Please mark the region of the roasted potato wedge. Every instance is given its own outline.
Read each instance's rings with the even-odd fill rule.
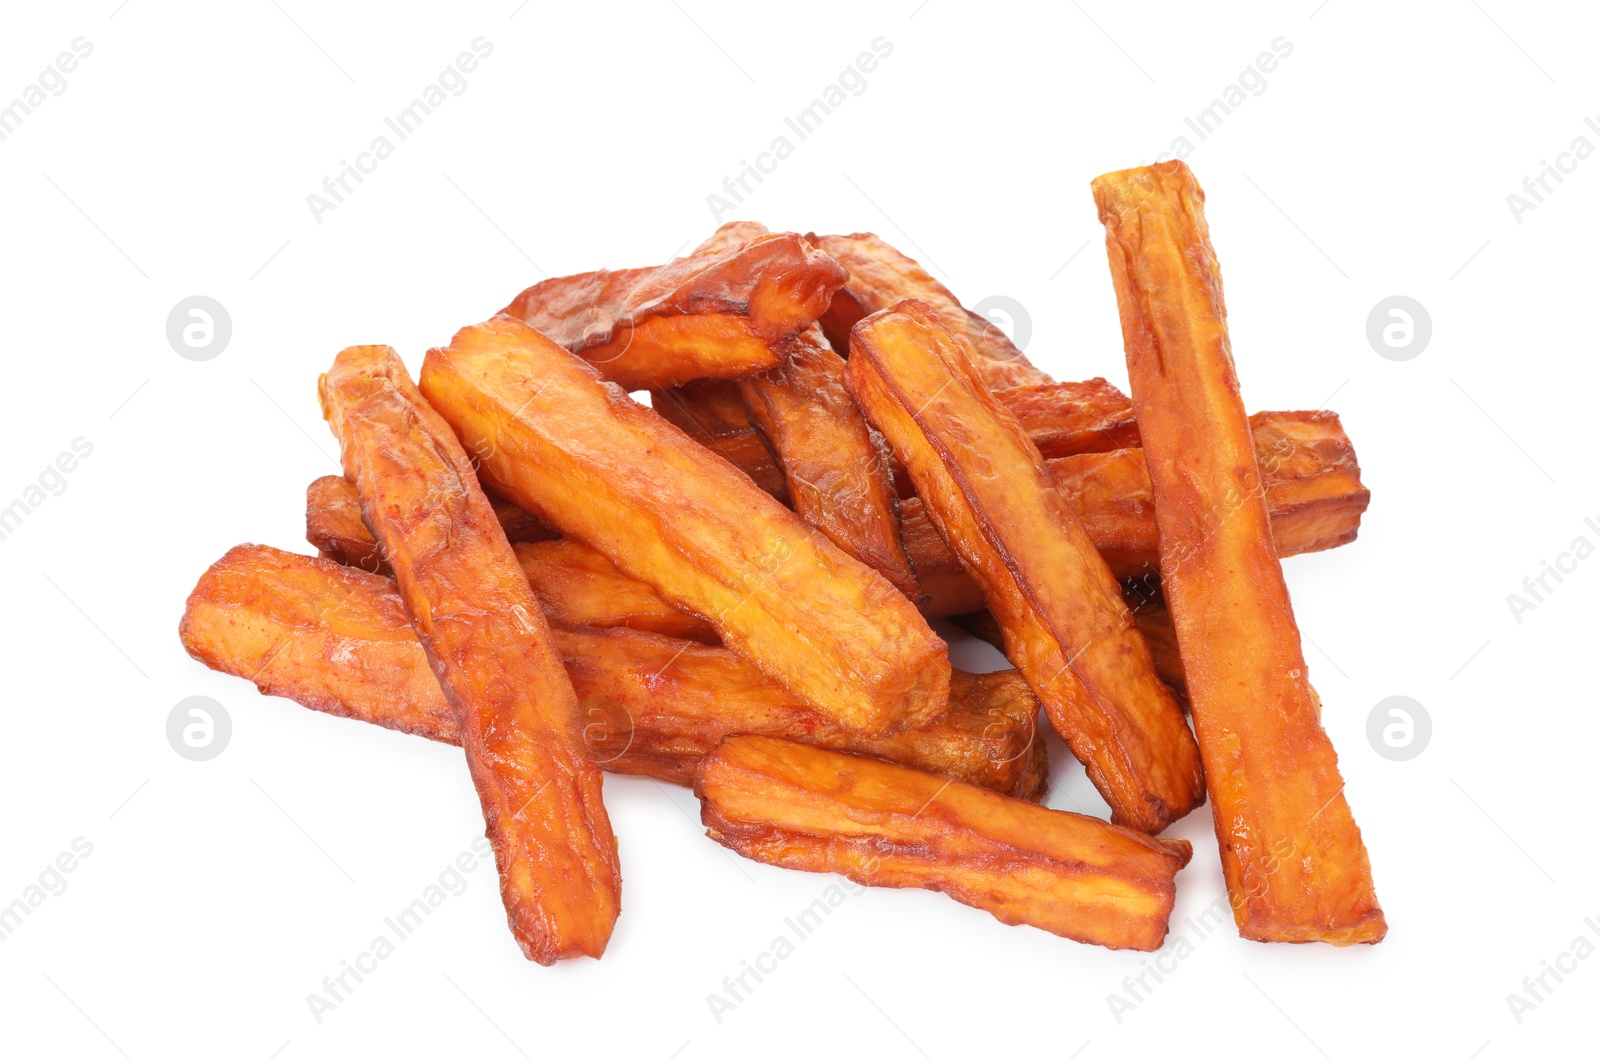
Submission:
[[[448,348],[429,351],[422,372],[422,390],[479,460],[479,471],[494,488],[564,534],[603,553],[624,572],[653,586],[668,603],[704,616],[717,627],[721,640],[833,722],[868,736],[933,723],[946,708],[950,672],[946,647],[911,603],[883,578],[813,531],[746,477],[537,332],[507,316],[460,331]]]
[[[362,512],[394,570],[400,598],[456,718],[495,854],[509,923],[526,957],[544,964],[581,955],[600,957],[612,932],[620,904],[620,872],[613,833],[601,797],[601,774],[573,745],[576,696],[550,637],[545,618],[457,438],[418,392],[392,348],[360,345],[342,351],[318,386],[325,415],[340,440],[344,469],[360,491]]]
[[[946,327],[967,347],[986,385],[997,388],[1051,383],[1050,377],[1032,365],[1001,329],[986,319],[964,308],[951,292],[914,261],[869,232],[838,236],[809,235],[805,238],[848,270],[849,276],[819,321],[829,341],[842,356],[850,356],[849,331],[861,318],[908,299],[919,299],[937,313]]]
[[[1185,164],[1172,162],[1101,175],[1093,183],[1120,311],[1129,372],[1161,536],[1161,580],[1186,668],[1192,713],[1203,754],[1227,886],[1240,933],[1253,940],[1345,944],[1380,941],[1387,928],[1374,891],[1368,856],[1344,795],[1335,752],[1322,726],[1273,537],[1257,446],[1241,399],[1229,342],[1220,273],[1204,217],[1204,195]]]
[[[1029,924],[1067,938],[1109,947],[1155,951],[1164,939],[1175,896],[1174,876],[1192,855],[1188,842],[1160,840],[1089,817],[1054,810],[904,767],[770,737],[745,735],[730,738],[702,762],[696,786],[709,836],[742,855],[761,862],[806,871],[839,873],[868,886],[932,888],[1009,924]]]
[[[679,258],[660,267],[596,272],[548,279],[525,290],[501,312],[522,321],[599,369],[606,378],[630,390],[667,388],[701,378],[731,378],[776,367],[780,359],[774,348],[812,324],[826,309],[847,275],[842,267],[794,233],[779,233]]]
[[[875,739],[860,737],[829,724],[740,658],[725,650],[628,629],[600,630],[551,622],[553,640],[576,690],[583,752],[606,771],[644,775],[688,786],[700,759],[730,733],[749,732],[781,736],[882,758],[1033,800],[1043,795],[1046,778],[1045,745],[1036,732],[1038,702],[1014,670],[982,675],[953,672],[949,713],[935,724]],[[180,633],[187,651],[206,666],[251,680],[263,694],[283,696],[309,708],[459,745],[460,730],[404,611],[394,582],[319,558],[295,555],[264,546],[241,544],[207,570],[188,599]]]
[[[737,381],[720,379],[701,379],[676,387],[651,391],[651,406],[664,418],[689,435],[713,435],[753,428]]]
[[[913,300],[866,317],[852,329],[848,377],[857,402],[905,464],[933,524],[978,584],[1005,637],[1006,652],[1040,698],[1053,724],[1111,807],[1113,822],[1156,834],[1200,804],[1205,792],[1196,743],[1174,699],[1155,673],[1148,646],[1135,629],[1116,581],[1056,488],[1042,457],[1011,413],[987,390],[966,349],[927,305]]]

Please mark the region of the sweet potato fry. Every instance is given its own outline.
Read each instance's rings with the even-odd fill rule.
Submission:
[[[882,577],[844,554],[742,475],[537,332],[506,316],[458,332],[448,348],[429,351],[422,373],[422,390],[480,461],[479,472],[495,489],[555,528],[605,555],[625,573],[650,584],[671,604],[704,616],[716,626],[722,640],[836,724],[870,736],[931,723],[946,709],[949,677],[948,651],[915,608]]]
[[[607,771],[645,775],[688,786],[701,757],[736,731],[772,734],[874,756],[1031,799],[1042,796],[1046,775],[1044,741],[1036,737],[1037,701],[1014,670],[981,675],[953,672],[949,713],[935,724],[876,739],[859,737],[826,723],[732,652],[632,630],[597,630],[551,622],[553,640],[576,690],[584,754]],[[250,679],[264,694],[283,696],[313,709],[460,745],[460,729],[408,621],[393,581],[332,563],[257,545],[240,545],[207,570],[188,599],[180,634],[189,654],[213,669]]]
[[[307,489],[306,539],[323,554],[344,564],[390,577],[392,572],[375,539],[361,518],[359,495],[353,482],[341,475],[330,475],[314,480]],[[491,498],[494,514],[511,543],[553,540],[557,535],[515,505]]]
[[[1203,214],[1204,195],[1184,163],[1170,162],[1102,175],[1093,182],[1120,311],[1130,377],[1160,527],[1162,580],[1187,673],[1192,712],[1203,755],[1227,886],[1241,935],[1259,941],[1377,942],[1387,929],[1374,892],[1368,857],[1347,803],[1333,747],[1322,727],[1272,534],[1257,452],[1241,400],[1228,337],[1220,273]]]
[[[1068,938],[1109,947],[1153,951],[1161,946],[1174,901],[1174,876],[1192,855],[1186,841],[1163,841],[1089,817],[1053,810],[906,768],[770,737],[745,735],[730,738],[702,762],[696,786],[709,836],[742,855],[764,863],[814,872],[837,872],[865,885],[934,889],[1011,925],[1026,923]]]
[[[905,463],[932,521],[973,577],[1005,634],[1007,654],[1035,690],[1052,722],[1110,805],[1115,822],[1156,834],[1202,802],[1205,793],[1197,747],[1178,706],[1154,672],[1148,646],[1135,630],[1116,581],[1056,489],[1042,458],[1017,421],[986,389],[966,350],[923,302],[910,301],[865,318],[852,330],[848,378],[858,403]]]
[[[1131,400],[1102,377],[1082,382],[1055,382],[1041,385],[1019,386],[996,391],[996,399],[1016,416],[1036,446],[1047,459],[1084,453],[1109,451],[1139,445],[1139,436]]]
[[[1187,707],[1187,687],[1170,615],[1159,593],[1159,582],[1157,578],[1153,594],[1149,586],[1123,582],[1123,595],[1136,627],[1150,648],[1155,671],[1182,707]],[[952,616],[947,620],[1004,653],[1004,638],[998,623],[987,609]]]
[[[580,955],[602,955],[619,911],[620,874],[614,836],[601,797],[601,775],[574,745],[575,693],[550,638],[546,621],[467,458],[449,427],[424,401],[392,348],[360,345],[341,352],[318,386],[325,415],[340,441],[344,468],[360,492],[362,512],[395,572],[400,597],[456,717],[496,857],[509,923],[526,957],[544,964]]]
[[[779,359],[773,348],[812,324],[825,310],[846,276],[843,268],[794,233],[782,233],[680,258],[660,267],[596,272],[549,279],[525,290],[502,312],[530,325],[629,390],[666,388],[699,378],[732,378],[777,366]]]
[[[1251,418],[1254,443],[1279,556],[1330,549],[1354,540],[1371,495],[1362,483],[1354,451],[1333,412],[1264,412]],[[1062,457],[1046,461],[1058,491],[1115,575],[1121,579],[1147,578],[1159,572],[1159,540],[1153,496],[1142,449],[1132,448]],[[982,605],[982,596],[929,522],[920,499],[901,500],[902,538],[928,600],[922,609],[930,616],[945,617],[973,610]]]
[[[712,435],[753,428],[736,380],[700,379],[675,387],[651,391],[651,406],[664,418],[690,435]]]
[[[904,300],[917,298],[929,306],[958,340],[965,344],[986,385],[997,388],[1051,383],[1050,377],[1034,366],[1004,333],[990,321],[964,308],[951,292],[914,261],[869,232],[839,236],[809,235],[805,238],[848,270],[849,276],[819,321],[829,341],[842,356],[850,356],[849,332],[860,319]]]
[[[532,589],[551,620],[600,628],[624,627],[708,643],[717,643],[717,632],[705,619],[670,606],[651,586],[622,574],[607,558],[576,541],[539,539],[535,542],[515,542],[512,548]],[[308,491],[308,538],[325,557],[385,576],[393,576],[388,563],[380,559],[378,544],[361,517],[355,485],[343,476],[329,476],[314,482]],[[513,505],[495,505],[503,526],[510,520],[535,521]],[[367,564],[375,559],[376,570]]]
[[[901,542],[897,500],[884,446],[868,426],[845,385],[844,362],[829,346],[815,325],[781,347],[785,362],[770,371],[744,377],[737,383],[750,416],[778,456],[795,513],[848,554],[881,574],[910,599],[919,600],[920,590]]]

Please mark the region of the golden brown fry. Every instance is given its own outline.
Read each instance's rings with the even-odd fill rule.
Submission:
[[[340,440],[344,468],[360,492],[362,512],[395,572],[400,598],[454,711],[495,854],[508,921],[526,957],[544,964],[579,955],[602,955],[619,911],[620,874],[614,837],[601,797],[601,774],[574,747],[576,699],[541,610],[462,448],[444,420],[425,403],[392,348],[360,345],[342,351],[318,386],[325,415]]]
[[[1254,443],[1279,556],[1286,556],[1336,547],[1354,540],[1371,495],[1363,485],[1353,449],[1335,414],[1316,412],[1264,412],[1251,418]],[[1056,458],[1046,462],[1059,492],[1118,579],[1148,578],[1158,573],[1159,541],[1153,496],[1142,449],[1134,448]],[[920,499],[901,500],[902,538],[928,599],[923,612],[936,618],[964,613],[982,606],[982,595],[928,521]]]
[[[1036,736],[1037,701],[1014,670],[982,675],[953,672],[950,711],[934,725],[875,739],[856,736],[826,723],[732,652],[631,630],[589,629],[552,622],[552,637],[576,689],[584,753],[607,771],[646,775],[687,786],[702,756],[735,731],[777,735],[867,754],[1034,800],[1042,795],[1046,776],[1045,743]],[[263,546],[241,544],[207,570],[188,599],[180,635],[190,654],[213,669],[251,679],[264,694],[283,696],[314,709],[459,745],[459,729],[401,605],[394,582],[318,558],[294,555]]]
[[[1025,923],[1081,942],[1151,951],[1161,947],[1174,901],[1174,876],[1192,855],[1188,842],[1160,840],[1089,817],[1057,811],[902,767],[769,737],[748,735],[731,737],[703,761],[696,786],[709,836],[746,857],[769,864],[815,872],[837,872],[865,885],[934,889],[1012,925]]]
[[[929,306],[958,340],[965,344],[986,385],[992,388],[1047,384],[1053,380],[1033,365],[999,327],[964,308],[951,292],[914,261],[869,232],[839,236],[807,235],[808,240],[847,269],[850,275],[819,321],[833,347],[843,356],[850,356],[849,332],[859,319],[907,299],[919,299]]]
[[[1159,593],[1159,579],[1156,583],[1153,594],[1149,586],[1128,582],[1123,582],[1123,596],[1138,630],[1150,648],[1155,671],[1182,707],[1187,708],[1187,687],[1170,615]],[[998,623],[988,610],[981,610],[952,616],[947,620],[1004,653],[1004,638]]]
[[[667,602],[711,619],[723,641],[834,722],[869,736],[930,723],[942,715],[948,695],[949,669],[946,647],[912,605],[885,580],[810,529],[740,473],[536,332],[508,317],[461,330],[448,348],[429,351],[422,374],[422,390],[480,461],[480,472],[493,487],[568,536],[606,555],[622,572],[653,585]]]
[[[815,325],[781,347],[785,362],[775,369],[740,379],[738,385],[750,416],[779,457],[795,512],[848,554],[882,574],[909,599],[920,599],[920,590],[901,542],[897,500],[884,446],[868,427],[845,384],[843,360],[829,346]]]
[[[1110,451],[1139,445],[1139,436],[1131,400],[1102,377],[1082,382],[1055,382],[1041,385],[1019,386],[996,391],[995,398],[1018,418],[1031,439],[1046,458],[1062,457],[1081,453]]]
[[[779,359],[773,347],[797,334],[821,316],[846,277],[843,269],[796,234],[786,232],[693,254],[659,267],[595,272],[549,279],[525,290],[501,312],[519,319],[598,368],[606,378],[630,390],[667,388],[700,378],[732,378],[777,366]]]
[[[1228,338],[1220,274],[1203,214],[1203,194],[1185,164],[1173,162],[1101,175],[1093,183],[1120,310],[1130,378],[1160,526],[1162,580],[1187,671],[1192,712],[1201,745],[1230,900],[1242,936],[1263,941],[1377,942],[1386,930],[1361,836],[1347,805],[1333,747],[1323,730],[1272,534],[1256,448],[1241,400]]]
[[[1114,578],[1054,486],[1044,461],[1017,421],[987,390],[964,349],[926,305],[913,300],[865,318],[852,330],[849,380],[858,403],[906,465],[932,521],[980,587],[1005,636],[1007,654],[1035,690],[1052,722],[1111,807],[1114,822],[1156,834],[1201,803],[1205,792],[1197,747],[1178,706],[1154,672],[1148,646],[1135,630]]]
[[[321,554],[347,565],[388,576],[393,574],[375,539],[361,517],[359,495],[353,482],[342,475],[330,475],[314,480],[307,488],[306,521],[306,538]],[[515,505],[490,498],[494,513],[509,541],[513,543],[553,540],[557,535]]]
[[[664,418],[690,435],[711,435],[753,428],[737,381],[721,379],[701,379],[670,388],[651,391],[651,406]]]
[[[716,631],[704,618],[672,607],[650,585],[622,574],[608,559],[577,541],[539,539],[534,542],[517,542],[512,547],[525,576],[548,616],[555,621],[603,628],[624,627],[708,643],[718,643]],[[331,476],[314,482],[308,493],[308,527],[316,525],[319,532],[307,534],[325,557],[367,570],[364,562],[347,560],[344,556],[377,557],[378,544],[361,518],[355,485],[342,476]],[[511,505],[504,505],[504,510],[533,523],[534,519]],[[392,577],[388,563],[379,561],[377,573]]]

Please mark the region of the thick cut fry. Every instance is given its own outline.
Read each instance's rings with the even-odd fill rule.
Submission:
[[[967,353],[926,305],[911,300],[862,320],[852,332],[849,380],[858,402],[906,465],[930,518],[980,587],[1005,636],[1007,654],[1039,697],[1052,722],[1111,807],[1114,822],[1156,834],[1199,804],[1205,796],[1198,749],[1176,702],[1154,672],[1148,646],[1135,629],[1112,574],[1056,489],[1044,461],[1017,421],[984,386]]]
[[[1139,445],[1139,436],[1131,400],[1102,377],[1082,382],[1059,382],[1042,385],[1019,386],[997,391],[995,397],[1018,418],[1031,439],[1046,458],[1062,457],[1081,453],[1110,451]]]
[[[362,511],[393,568],[402,601],[455,715],[496,857],[509,923],[526,957],[544,964],[579,955],[603,954],[619,909],[620,873],[614,836],[601,797],[601,774],[574,746],[575,693],[552,643],[543,614],[459,443],[446,423],[424,401],[392,348],[364,345],[343,350],[319,385],[324,412],[340,441],[344,468],[360,491]]]
[[[1272,534],[1257,453],[1241,400],[1229,343],[1220,274],[1203,215],[1203,194],[1185,164],[1172,162],[1102,175],[1093,182],[1120,311],[1130,377],[1160,528],[1162,581],[1186,669],[1193,718],[1203,753],[1224,872],[1240,934],[1261,941],[1377,942],[1387,930],[1373,887],[1368,857],[1345,797],[1334,750],[1322,727]]]
[[[536,332],[508,317],[459,331],[448,348],[429,351],[422,374],[422,390],[479,460],[480,472],[496,489],[563,533],[603,553],[624,572],[655,587],[669,603],[709,618],[724,641],[833,722],[866,735],[937,721],[946,707],[950,671],[946,647],[913,606],[884,579],[817,534],[740,473]]]
[[[1253,438],[1278,555],[1286,556],[1338,547],[1355,539],[1371,494],[1362,483],[1354,451],[1333,412],[1264,412],[1251,418]],[[1142,448],[1090,452],[1046,461],[1059,492],[1117,578],[1148,579],[1159,570],[1159,540],[1153,495]],[[927,598],[923,612],[937,618],[964,613],[982,605],[982,595],[928,521],[920,499],[901,500],[902,538]]]
[[[738,384],[749,414],[779,457],[795,513],[848,554],[880,573],[909,598],[917,601],[921,593],[902,544],[896,494],[883,444],[871,431],[846,386],[843,360],[829,346],[815,325],[783,346],[784,363],[773,370],[740,379]]]
[[[392,571],[370,530],[361,519],[359,494],[353,482],[342,475],[330,475],[314,480],[307,489],[306,539],[325,556],[361,569],[390,576]],[[490,498],[494,513],[509,541],[513,543],[554,540],[556,534],[517,506]]]
[[[1138,630],[1149,646],[1156,673],[1172,692],[1182,708],[1187,706],[1187,687],[1170,615],[1159,593],[1159,580],[1155,579],[1154,593],[1144,583],[1123,582],[1123,596]],[[1004,653],[1004,638],[998,623],[987,609],[953,616],[947,620]]]
[[[732,378],[777,366],[780,358],[773,348],[812,324],[825,310],[847,276],[843,268],[793,233],[786,232],[680,258],[660,267],[595,272],[546,280],[522,292],[503,312],[526,323],[598,368],[606,378],[630,390],[667,388],[699,378]]]
[[[539,539],[535,542],[515,542],[512,548],[530,585],[548,616],[555,621],[603,628],[624,627],[708,643],[717,643],[717,631],[703,618],[670,606],[650,585],[621,574],[607,558],[576,541]],[[313,482],[308,492],[308,538],[326,558],[391,577],[389,564],[378,559],[376,571],[365,560],[378,557],[379,546],[361,517],[355,485],[343,476],[330,476]],[[505,526],[508,517],[535,521],[513,505],[497,505],[496,512]]]
[[[723,379],[701,379],[676,387],[651,391],[651,405],[661,416],[686,433],[693,435],[712,435],[753,428],[737,382]]]
[[[809,241],[848,270],[849,276],[819,320],[830,342],[842,356],[850,356],[849,335],[852,327],[864,317],[907,299],[921,300],[933,310],[954,336],[966,346],[985,384],[993,389],[1051,383],[1050,377],[1035,367],[1001,330],[990,321],[964,308],[951,292],[914,261],[869,232],[841,236],[806,236]]]
[[[1014,670],[981,675],[953,672],[950,711],[935,724],[876,739],[856,736],[826,723],[732,652],[631,630],[601,630],[551,623],[553,639],[576,689],[584,754],[608,771],[644,775],[687,786],[701,758],[729,734],[747,732],[776,735],[879,757],[1032,800],[1042,796],[1046,777],[1045,743],[1035,735],[1038,702]],[[265,694],[283,696],[313,709],[459,745],[459,728],[410,625],[393,582],[318,558],[290,554],[265,546],[241,544],[207,570],[188,599],[180,635],[190,654],[213,669],[248,678]]]
[[[1160,840],[1086,816],[1057,811],[906,768],[769,737],[745,735],[729,739],[703,761],[696,786],[709,836],[729,848],[756,861],[807,871],[836,872],[869,886],[932,888],[1009,924],[1029,924],[1067,938],[1111,947],[1153,951],[1161,946],[1174,901],[1174,876],[1192,855],[1188,842]]]

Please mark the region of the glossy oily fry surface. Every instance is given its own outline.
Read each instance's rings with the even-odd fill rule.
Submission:
[[[1186,166],[1176,162],[1102,175],[1093,182],[1120,311],[1130,377],[1160,527],[1162,586],[1174,621],[1206,772],[1231,904],[1242,936],[1257,940],[1345,944],[1380,941],[1386,930],[1361,836],[1347,804],[1333,746],[1324,732],[1273,539],[1254,442],[1242,404],[1228,337],[1220,274],[1204,217],[1203,194]]]
[[[844,269],[793,233],[779,233],[692,254],[659,267],[595,272],[549,279],[525,290],[501,312],[528,324],[629,390],[668,388],[698,378],[732,378],[777,366],[779,359],[772,347],[794,336],[824,313],[845,278]]]
[[[506,317],[459,331],[449,348],[429,351],[422,374],[422,390],[477,457],[481,473],[496,489],[560,531],[606,556],[624,573],[650,584],[671,604],[704,616],[716,626],[722,641],[838,725],[872,736],[932,722],[945,710],[950,675],[946,647],[912,605],[891,584],[817,534],[743,475],[536,332]]]
[[[1191,856],[1188,842],[1166,842],[1092,818],[1054,810],[899,766],[762,736],[737,736],[726,741],[702,763],[696,786],[709,836],[750,859],[798,870],[839,873],[868,886],[932,888],[1009,924],[1029,924],[1067,938],[1110,947],[1153,951],[1161,946],[1174,900],[1174,876]]]
[[[496,858],[508,921],[526,957],[541,963],[604,952],[620,907],[620,872],[614,838],[601,796],[601,774],[577,749],[572,726],[577,701],[540,608],[463,450],[447,425],[424,401],[392,348],[362,345],[341,352],[319,386],[324,412],[340,441],[343,465],[361,494],[361,510],[394,570],[401,601],[455,715]]]
[[[1046,777],[1045,745],[1036,732],[1037,701],[1014,670],[987,674],[953,673],[950,710],[938,723],[879,738],[860,737],[827,723],[736,655],[724,650],[628,629],[592,629],[552,622],[550,632],[577,694],[577,720],[584,755],[607,771],[643,775],[687,786],[701,758],[729,734],[748,732],[775,735],[875,756],[1032,800],[1042,796]],[[404,611],[395,582],[314,557],[295,555],[264,546],[241,544],[207,570],[188,599],[180,634],[188,653],[211,668],[251,680],[263,694],[283,696],[309,708],[459,745],[459,728]]]
[[[873,435],[845,384],[844,362],[827,343],[815,325],[783,346],[784,362],[775,369],[740,379],[738,385],[749,414],[777,455],[796,514],[848,554],[878,572],[912,600],[921,594],[901,541],[897,498],[883,445]]]
[[[1005,636],[1006,653],[1037,693],[1050,719],[1110,805],[1114,822],[1156,834],[1202,802],[1204,793],[1198,750],[1179,708],[1155,673],[1148,646],[1136,631],[1115,580],[1057,491],[1044,462],[1016,420],[981,383],[964,352],[930,309],[916,301],[865,318],[852,332],[849,376],[857,401],[905,463],[930,518],[981,589]]]
[[[862,318],[910,298],[927,303],[956,338],[967,347],[985,384],[993,389],[1051,383],[1050,377],[1035,367],[998,326],[964,308],[954,295],[915,261],[869,232],[838,236],[807,236],[808,240],[847,269],[850,275],[820,320],[829,341],[841,355],[849,356],[849,330]]]

